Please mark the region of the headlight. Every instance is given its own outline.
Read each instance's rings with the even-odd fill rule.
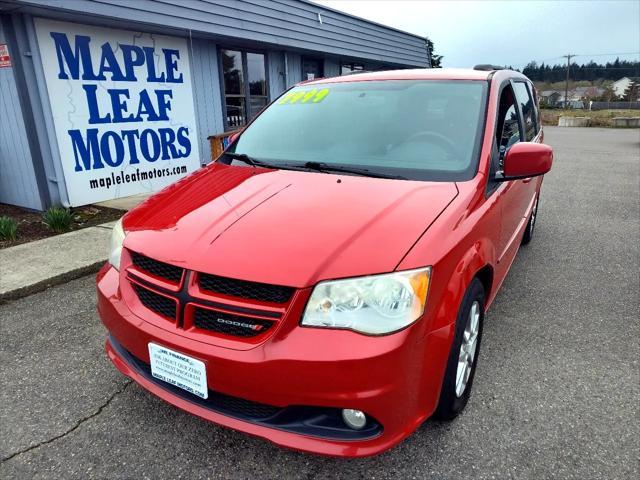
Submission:
[[[349,329],[368,334],[386,334],[402,329],[415,321],[423,314],[430,282],[431,267],[387,274],[341,280],[321,282],[314,289],[304,312],[301,324],[307,326],[342,329]]]
[[[126,234],[122,226],[122,219],[119,219],[114,226],[112,232],[110,243],[110,251],[108,259],[109,263],[118,270],[120,269],[120,262],[123,243]]]

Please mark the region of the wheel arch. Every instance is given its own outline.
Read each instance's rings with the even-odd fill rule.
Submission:
[[[493,286],[494,272],[493,268],[490,264],[486,264],[479,270],[475,273],[474,278],[478,278],[478,280],[482,283],[485,293],[485,303],[492,297],[493,291]]]
[[[478,278],[485,290],[485,309],[494,293],[494,286],[495,273],[492,261],[495,256],[495,249],[492,243],[487,238],[474,243],[460,258],[452,270],[445,289],[446,293],[442,298],[434,328],[440,328],[455,322],[459,305],[467,289],[474,278]]]

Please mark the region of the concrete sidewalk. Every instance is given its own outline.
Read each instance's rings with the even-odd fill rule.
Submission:
[[[0,250],[0,302],[21,297],[93,272],[97,272],[107,258],[111,231],[115,221],[98,226],[91,227],[31,242]]]

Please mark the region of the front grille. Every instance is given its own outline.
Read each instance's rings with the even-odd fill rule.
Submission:
[[[136,252],[131,252],[133,264],[140,269],[155,276],[165,279],[174,283],[179,283],[182,277],[183,269],[169,264],[152,259]]]
[[[268,418],[278,413],[281,409],[277,407],[223,394],[216,392],[210,390],[208,399],[211,404],[215,404],[219,409],[233,414],[256,419]]]
[[[213,292],[241,298],[251,299],[260,301],[278,303],[285,303],[289,301],[295,290],[294,288],[290,287],[233,279],[207,274],[200,274],[199,279],[199,284],[202,289]]]
[[[273,322],[266,320],[245,317],[201,308],[196,308],[194,315],[194,324],[196,328],[240,337],[252,337],[265,332],[273,325]]]
[[[136,284],[133,284],[133,288],[137,294],[140,301],[145,307],[159,314],[172,319],[172,320],[176,318],[176,301],[170,299],[164,296],[142,287]]]

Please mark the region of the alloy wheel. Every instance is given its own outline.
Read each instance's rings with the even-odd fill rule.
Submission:
[[[471,306],[464,331],[459,354],[456,377],[456,396],[461,397],[465,391],[469,379],[473,368],[477,345],[480,321],[480,305],[478,301],[474,301]]]
[[[533,233],[534,228],[536,219],[538,204],[538,198],[536,198],[534,206],[531,215],[531,220],[529,225],[530,235],[534,234]]]

